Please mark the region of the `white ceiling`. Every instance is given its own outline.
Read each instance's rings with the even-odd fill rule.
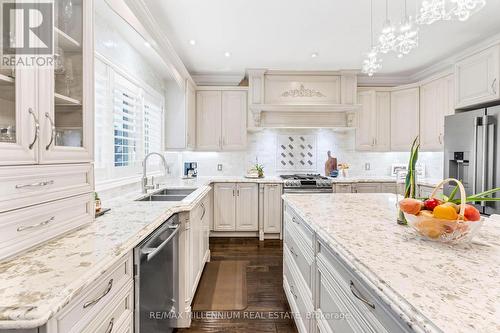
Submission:
[[[365,54],[369,48],[370,21],[369,16],[369,0],[144,0],[155,18],[170,39],[190,73],[243,73],[246,68],[263,68],[297,70],[331,70],[359,68]],[[384,55],[382,74],[410,74],[423,69],[488,37],[500,33],[500,0],[488,0],[485,8],[466,22],[441,22],[428,26],[421,26],[419,48],[401,60],[394,55]],[[374,29],[378,32],[381,28],[385,13],[385,0],[374,0]],[[400,21],[404,0],[389,0],[390,18],[394,21]],[[407,0],[409,10],[413,16],[417,0]],[[230,58],[223,56],[226,51],[232,52]],[[319,57],[311,58],[312,52],[317,52]],[[196,45],[190,45],[190,39],[196,40]]]

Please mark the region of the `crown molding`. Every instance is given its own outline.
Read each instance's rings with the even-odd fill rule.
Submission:
[[[151,47],[160,54],[171,72],[173,77],[180,87],[185,87],[185,80],[189,80],[192,84],[196,84],[167,36],[160,27],[147,6],[144,0],[124,0],[127,5],[144,27],[149,34],[153,39],[154,43],[151,43]]]
[[[196,82],[197,85],[202,86],[238,86],[244,77],[245,77],[245,73],[213,73],[208,72],[204,73],[195,73],[191,74],[192,79]]]

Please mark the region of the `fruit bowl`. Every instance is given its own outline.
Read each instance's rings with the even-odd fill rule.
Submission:
[[[455,243],[470,242],[474,236],[478,233],[483,224],[483,217],[478,221],[450,220],[440,219],[423,215],[424,214],[415,215],[404,213],[406,219],[408,223],[418,234],[426,239],[434,241],[438,241],[446,243]]]
[[[444,180],[438,184],[428,199],[424,202],[414,199],[404,199],[398,203],[409,225],[422,237],[429,240],[455,244],[465,242],[470,242],[483,225],[484,220],[473,206],[466,204],[466,194],[462,183],[456,179],[450,178]],[[441,186],[448,182],[455,182],[458,186],[461,196],[459,205],[451,203],[445,203],[434,197]]]

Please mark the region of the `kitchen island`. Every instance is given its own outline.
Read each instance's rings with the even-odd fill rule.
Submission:
[[[407,226],[396,224],[396,196],[388,194],[331,194],[301,195],[287,194],[283,197],[285,202],[285,288],[293,311],[295,302],[299,311],[302,296],[305,312],[314,311],[317,321],[298,323],[299,330],[313,331],[315,325],[324,333],[340,328],[344,331],[370,328],[390,332],[388,321],[394,321],[401,330],[423,332],[500,332],[500,224],[488,219],[472,244],[454,246],[422,240]],[[353,314],[350,320],[327,320],[321,315],[333,309]],[[292,273],[287,276],[287,260],[294,263],[289,264]],[[389,318],[380,318],[380,307]],[[323,286],[331,286],[332,291],[323,292]],[[310,263],[310,271],[300,268]],[[331,266],[322,262],[329,262],[329,258],[334,261]],[[339,307],[333,306],[336,301]]]

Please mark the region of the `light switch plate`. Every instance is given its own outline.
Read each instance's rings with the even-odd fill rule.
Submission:
[[[368,163],[365,163],[365,171],[369,171],[371,168],[371,167],[370,163],[366,162]]]
[[[222,164],[217,164],[217,169],[218,171],[222,171]]]

